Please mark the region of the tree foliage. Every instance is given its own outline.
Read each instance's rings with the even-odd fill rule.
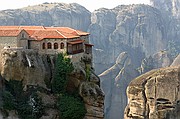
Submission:
[[[86,64],[86,71],[85,69],[86,73],[86,80],[89,81],[90,81],[91,71],[91,66],[88,64]]]
[[[68,74],[70,74],[73,70],[74,69],[70,59],[65,56],[62,54],[58,54],[55,65],[55,70],[54,79],[52,83],[52,88],[54,93],[58,94],[58,97],[57,106],[60,112],[61,116],[62,119],[83,119],[84,115],[85,115],[86,111],[84,104],[82,100],[78,94],[78,91],[77,94],[68,94],[68,91],[67,93],[66,88],[68,80]],[[89,70],[88,71],[89,73]]]
[[[65,57],[63,54],[58,54],[55,65],[55,71],[54,78],[52,84],[52,88],[54,93],[61,93],[65,92],[65,88],[68,80],[68,74],[72,72],[73,70],[74,69],[70,59]]]
[[[10,82],[6,81],[5,84],[5,91],[3,91],[3,108],[9,110],[15,110],[17,111],[20,118],[23,119],[38,119],[42,116],[44,112],[42,103],[42,99],[36,94],[36,90],[33,90],[25,92],[24,93],[22,83],[21,81],[13,80],[8,81]]]
[[[67,95],[63,95],[59,96],[58,103],[58,107],[61,113],[61,118],[64,119],[83,119],[85,115],[86,111],[85,107],[81,99],[77,97],[73,97],[72,95],[65,94]]]

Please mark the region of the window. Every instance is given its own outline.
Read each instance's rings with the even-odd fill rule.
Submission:
[[[64,49],[64,43],[61,43],[60,46],[61,49]]]
[[[54,49],[58,49],[58,43],[54,43]]]
[[[48,42],[47,45],[47,49],[52,49],[52,46],[50,42]]]
[[[42,49],[45,49],[45,43],[42,44]]]
[[[25,34],[23,32],[21,36],[23,38],[25,38]]]

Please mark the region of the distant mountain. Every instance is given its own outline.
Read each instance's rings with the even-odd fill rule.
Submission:
[[[0,11],[0,25],[35,25],[54,26],[67,26],[81,30],[87,30],[89,26],[91,21],[90,20],[91,14],[87,9],[80,5],[75,3],[70,4],[60,3],[43,3],[45,4],[34,5],[36,6],[31,6],[20,9],[11,9]]]
[[[157,8],[163,12],[167,12],[165,13],[169,12],[167,13],[172,14],[172,16],[180,17],[180,0],[150,0],[152,4],[153,7]]]
[[[172,62],[172,58],[170,57],[175,57],[179,53],[180,49],[180,23],[177,15],[173,14],[169,12],[163,12],[163,10],[156,7],[151,6],[141,4],[143,5],[121,5],[116,7],[112,9],[104,9],[106,8],[99,9],[93,12],[91,18],[91,24],[89,28],[90,36],[90,41],[95,44],[94,49],[94,60],[95,68],[100,75],[101,81],[101,86],[105,93],[105,119],[111,119],[123,118],[124,106],[127,102],[125,91],[128,84],[135,76],[139,75],[148,71],[154,68],[157,68],[169,66]],[[122,52],[126,52],[130,61],[130,65],[125,65],[126,61],[120,60],[122,67],[118,67],[116,64],[116,61]],[[150,61],[151,59],[146,60],[146,58],[149,58],[152,57],[152,62]],[[139,74],[135,73],[135,71],[139,71]],[[163,7],[163,4],[160,5]],[[165,6],[168,4],[164,4]]]

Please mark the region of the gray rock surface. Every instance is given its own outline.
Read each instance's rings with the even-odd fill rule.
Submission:
[[[179,66],[180,64],[180,53],[174,60],[171,65],[172,66]]]
[[[147,58],[143,59],[141,64],[140,71],[141,74],[145,73],[153,69],[157,69],[159,68],[166,67],[170,66],[173,60],[173,59],[167,51],[161,51],[154,54],[155,55],[150,56]]]
[[[71,27],[77,29],[86,31],[91,22],[90,19],[91,14],[87,9],[80,5],[75,3],[70,4],[60,3],[46,3],[37,5],[33,6],[29,6],[21,9],[14,9],[4,10],[0,12],[0,24],[3,25],[34,25],[53,26],[64,26]]]
[[[118,57],[115,64],[110,68],[105,71],[101,74],[99,76],[101,80],[101,86],[105,94],[106,94],[105,99],[105,118],[108,119],[114,119],[123,118],[123,115],[124,109],[127,103],[126,90],[126,88],[131,80],[137,76],[138,76],[138,71],[134,69],[131,59],[131,58],[126,52],[122,52]]]
[[[95,69],[97,69],[97,73],[100,73],[106,69],[111,65],[112,66],[116,59],[119,54],[120,53],[125,51],[129,53],[133,51],[134,50],[140,54],[138,55],[134,56],[139,58],[138,60],[135,64],[137,67],[143,52],[147,56],[151,55],[157,52],[166,48],[166,37],[164,36],[165,32],[163,19],[162,19],[160,11],[152,7],[145,5],[132,5],[126,6],[120,5],[122,6],[118,6],[113,9],[104,9],[104,8],[97,10],[92,13],[91,20],[91,24],[89,28],[89,32],[91,33],[90,39],[91,43],[95,44],[94,49],[94,59]],[[98,68],[101,67],[101,69]]]
[[[180,13],[180,0],[150,0],[152,5],[153,6],[165,12],[168,12],[174,16],[179,17]]]

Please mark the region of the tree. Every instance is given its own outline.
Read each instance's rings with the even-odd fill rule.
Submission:
[[[70,58],[65,57],[63,54],[58,54],[55,64],[55,71],[54,78],[52,82],[52,89],[54,93],[61,93],[65,92],[66,88],[66,86],[68,79],[68,74],[72,72],[74,68],[73,69],[73,64],[71,62]]]

